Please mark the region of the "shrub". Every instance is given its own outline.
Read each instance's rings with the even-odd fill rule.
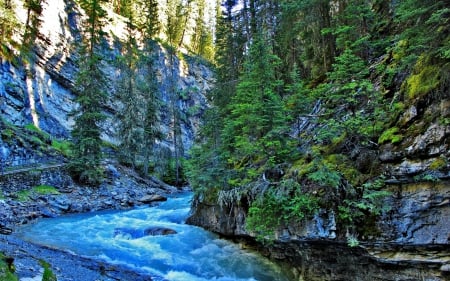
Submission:
[[[381,144],[388,142],[390,142],[393,144],[401,142],[403,140],[403,136],[400,134],[399,133],[399,129],[396,127],[392,127],[382,133],[378,140],[378,143]]]
[[[17,276],[14,273],[14,266],[8,258],[2,253],[0,253],[0,280],[7,281],[17,281],[19,280]]]
[[[248,214],[246,224],[246,228],[250,231],[254,232],[257,236],[257,240],[264,242],[270,242],[274,237],[274,232],[284,224],[290,222],[299,223],[311,217],[319,208],[318,199],[310,194],[301,192],[299,184],[293,180],[285,180],[275,189],[271,189],[266,192],[259,198],[252,202]]]
[[[49,264],[43,260],[39,260],[40,265],[44,268],[44,270],[43,274],[42,281],[57,281],[57,279],[54,273],[51,271],[50,264]]]

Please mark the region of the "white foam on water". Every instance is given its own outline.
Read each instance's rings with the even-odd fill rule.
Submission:
[[[219,238],[215,235],[197,227],[187,225],[183,223],[189,213],[189,196],[171,199],[155,207],[139,208],[127,211],[76,215],[51,219],[40,220],[35,224],[24,227],[22,233],[23,238],[38,243],[58,248],[76,253],[80,255],[93,257],[110,263],[124,265],[139,271],[148,273],[162,280],[177,281],[202,281],[206,280],[219,281],[267,281],[284,281],[288,280],[275,265],[259,255],[240,249],[237,245]],[[150,236],[144,236],[144,230],[150,227],[161,227],[175,230],[177,234]]]

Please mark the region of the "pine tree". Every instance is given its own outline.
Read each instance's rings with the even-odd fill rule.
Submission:
[[[9,60],[13,60],[14,56],[13,50],[18,47],[18,42],[14,42],[13,36],[15,33],[20,32],[21,27],[18,19],[15,13],[14,1],[8,0],[0,0],[0,56]]]
[[[207,24],[205,21],[206,5],[205,0],[197,0],[197,11],[195,21],[195,26],[194,33],[191,40],[192,41],[191,46],[192,51],[199,56],[211,61],[213,60],[214,53],[213,38],[213,32],[212,28],[214,27],[212,23]]]
[[[141,62],[144,75],[140,75],[139,84],[142,88],[141,90],[144,94],[145,105],[144,125],[143,123],[144,135],[144,144],[142,153],[144,160],[143,171],[144,175],[148,176],[149,164],[152,158],[157,168],[158,166],[159,160],[154,150],[158,141],[162,139],[162,134],[160,130],[160,121],[159,116],[161,104],[158,93],[157,64],[158,57],[154,50],[156,49],[154,41],[149,40],[145,45],[145,50]]]
[[[173,0],[167,0],[167,16],[166,31],[168,38],[168,42],[171,48],[169,51],[169,64],[168,66],[170,70],[169,79],[169,95],[171,123],[173,149],[172,158],[174,163],[168,168],[174,171],[175,177],[174,184],[178,186],[181,182],[181,158],[183,154],[183,148],[181,138],[181,122],[180,111],[178,106],[180,93],[177,84],[175,54],[175,49],[180,42],[182,42],[183,32],[181,29],[182,23],[184,22],[183,13],[183,7],[182,3],[177,3]],[[169,161],[170,164],[173,161]]]
[[[161,25],[160,23],[158,9],[159,5],[157,0],[138,0],[137,3],[138,7],[136,13],[137,21],[137,25],[139,30],[143,30],[146,39],[153,39],[158,36],[161,29]]]
[[[81,48],[81,52],[82,56],[79,63],[79,71],[76,80],[75,89],[77,95],[76,100],[80,106],[73,113],[75,117],[75,124],[72,133],[74,146],[73,151],[74,156],[70,165],[70,169],[74,177],[83,182],[91,184],[98,184],[102,177],[102,172],[100,168],[100,162],[102,158],[102,153],[101,149],[102,145],[100,123],[106,118],[101,111],[102,106],[106,98],[106,79],[104,74],[101,69],[101,56],[95,51],[103,36],[102,26],[107,12],[101,6],[107,0],[79,0],[80,5],[87,14],[86,31]]]
[[[143,122],[144,118],[144,114],[142,106],[142,99],[140,95],[139,86],[141,84],[136,82],[137,71],[138,51],[136,42],[134,36],[132,25],[132,16],[128,22],[128,38],[125,44],[124,54],[120,57],[118,65],[121,72],[117,93],[119,99],[123,105],[122,109],[118,113],[118,118],[121,122],[118,131],[118,135],[120,139],[120,154],[122,161],[136,168],[137,160],[137,156],[141,153],[144,140]]]
[[[448,5],[448,1],[424,0],[426,1],[405,0],[399,2],[395,10],[396,14],[395,21],[402,30],[400,37],[402,44],[406,45],[406,57],[402,58],[404,65],[412,66],[421,54],[427,53],[432,57],[449,60],[450,56],[449,48],[450,50],[449,19],[450,11]]]
[[[222,136],[224,149],[229,156],[228,160],[240,175],[236,180],[241,183],[250,180],[254,180],[258,170],[255,162],[258,158],[263,159],[265,167],[269,169],[284,161],[286,154],[285,144],[286,138],[286,120],[281,99],[278,90],[281,85],[275,74],[279,60],[273,53],[264,35],[261,34],[254,38],[246,61],[244,70],[239,80],[236,94],[229,105],[231,114],[224,120],[225,126]]]
[[[238,48],[236,32],[233,27],[233,18],[231,10],[237,1],[229,0],[224,3],[223,10],[218,1],[216,8],[216,19],[217,23],[215,44],[217,51],[215,54],[217,85],[212,93],[208,97],[212,106],[206,111],[204,118],[204,122],[200,129],[197,145],[191,149],[187,163],[187,174],[189,181],[195,192],[198,200],[205,200],[205,197],[214,197],[218,192],[220,188],[227,189],[230,171],[227,167],[227,157],[223,150],[223,141],[222,134],[225,118],[229,117],[230,110],[228,106],[236,92],[236,86],[238,82],[239,64],[242,54],[238,50],[243,47]]]
[[[129,18],[133,11],[133,2],[135,1],[123,0],[113,0],[112,2],[114,12],[125,17]]]
[[[217,50],[215,54],[216,71],[217,79],[217,85],[211,98],[213,103],[218,109],[223,117],[227,116],[229,112],[227,107],[230,102],[232,97],[236,91],[236,88],[238,77],[242,67],[244,48],[241,38],[234,25],[232,11],[233,7],[236,3],[236,1],[226,1],[223,14],[219,5],[217,8],[217,19],[216,40],[215,45]]]
[[[25,25],[25,31],[23,36],[23,40],[20,49],[22,58],[31,63],[33,63],[34,58],[32,56],[32,49],[34,45],[37,38],[38,32],[41,22],[40,17],[42,13],[42,0],[25,0],[24,6],[27,11],[27,17]]]
[[[331,7],[332,1],[324,0],[307,0],[303,1],[291,0],[283,0],[280,4],[281,8],[280,27],[277,32],[277,41],[280,47],[280,55],[283,59],[287,54],[289,59],[286,73],[291,73],[294,61],[302,71],[302,76],[309,79],[313,78],[320,81],[324,79],[325,75],[331,68],[333,61],[335,46],[335,41],[333,35],[329,33],[322,32],[332,27],[332,11]]]

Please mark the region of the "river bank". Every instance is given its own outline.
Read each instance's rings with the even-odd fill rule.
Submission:
[[[189,213],[192,194],[188,192],[169,196],[167,201],[148,207],[140,207],[122,211],[107,211],[63,216],[56,218],[40,220],[36,222],[19,228],[4,244],[8,244],[13,249],[25,249],[18,251],[7,250],[21,268],[22,279],[34,274],[35,279],[24,279],[21,281],[40,280],[38,260],[42,259],[49,263],[58,280],[149,280],[188,281],[223,280],[246,281],[250,280],[269,281],[291,281],[289,272],[253,251],[245,250],[239,245],[226,240],[210,232],[184,223]],[[163,227],[174,230],[166,235],[148,233],[142,231],[153,227]],[[23,240],[45,246],[31,245]],[[132,272],[129,278],[128,271]],[[61,251],[53,249],[65,249]],[[72,266],[70,260],[74,261]]]
[[[24,225],[31,224],[39,218],[49,218],[76,213],[86,213],[104,210],[125,210],[139,206],[152,205],[184,190],[166,184],[154,178],[144,179],[132,170],[113,162],[105,163],[107,179],[97,188],[82,186],[74,183],[63,167],[36,169],[2,176],[0,182],[0,227],[7,232],[12,231],[11,235],[0,235],[0,252],[14,259],[13,263],[18,277],[23,281],[42,280],[43,268],[40,264],[40,260],[47,262],[59,281],[80,280],[90,281],[99,280],[105,281],[114,280],[151,280],[150,276],[116,265],[111,265],[71,253],[38,245],[24,241],[15,234],[15,230]],[[35,187],[46,187],[52,192],[42,192]]]
[[[114,265],[103,262],[56,249],[42,246],[27,242],[19,238],[14,234],[8,236],[4,235],[0,235],[0,249],[5,255],[14,259],[15,273],[21,281],[41,281],[44,269],[40,263],[41,260],[49,264],[52,271],[56,276],[58,281],[76,281],[80,280],[89,281],[114,281],[118,280],[139,281],[145,280],[152,281],[151,277],[143,273],[140,273],[120,265]]]

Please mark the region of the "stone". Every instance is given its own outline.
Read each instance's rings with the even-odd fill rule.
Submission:
[[[445,126],[437,124],[431,124],[424,133],[415,137],[413,142],[406,150],[408,156],[421,155],[429,157],[434,156],[438,156],[447,152],[448,146],[449,145],[443,146],[440,145],[445,139],[450,132]]]
[[[0,234],[5,235],[10,235],[12,233],[12,229],[3,225],[0,225]]]
[[[146,204],[154,202],[158,202],[167,201],[167,198],[161,195],[153,194],[155,195],[145,195],[139,199],[137,200],[140,202]]]
[[[399,121],[399,124],[404,125],[405,125],[414,120],[414,118],[418,116],[417,109],[415,105],[412,105],[411,107],[406,110],[402,116]]]
[[[108,177],[112,179],[118,179],[116,178],[120,177],[120,173],[117,169],[117,168],[110,164],[108,164],[105,169],[105,171]]]
[[[400,160],[404,157],[404,153],[402,152],[395,151],[392,144],[385,144],[380,147],[379,157],[378,155],[379,160],[386,163],[393,162]]]
[[[114,229],[113,236],[115,238],[119,238],[131,240],[134,239],[138,239],[147,236],[152,236],[167,235],[174,234],[178,233],[174,230],[169,228],[154,226],[143,229],[139,229],[126,227],[119,227]]]
[[[446,272],[446,274],[450,274],[450,264],[445,264],[441,266],[440,269],[442,272]]]
[[[164,235],[176,234],[177,232],[174,230],[169,228],[161,227],[149,227],[144,230],[144,234],[153,236]]]

